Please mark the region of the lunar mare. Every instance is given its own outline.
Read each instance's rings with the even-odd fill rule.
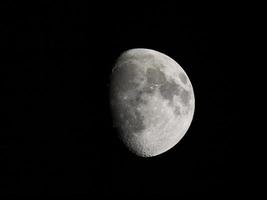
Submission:
[[[110,89],[110,96],[111,108],[114,124],[118,131],[120,137],[129,150],[139,156],[146,157],[156,156],[168,150],[178,143],[187,131],[191,123],[193,117],[195,106],[195,102],[193,88],[189,79],[185,72],[178,63],[171,58],[164,54],[150,49],[131,49],[121,54],[116,63],[112,71]]]

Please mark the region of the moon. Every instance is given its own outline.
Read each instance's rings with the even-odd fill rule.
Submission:
[[[186,73],[178,63],[168,56],[155,50],[140,48],[128,50],[122,53],[117,60],[112,70],[110,82],[110,102],[113,124],[117,131],[121,140],[129,150],[138,156],[145,157],[150,157],[159,155],[167,151],[176,145],[183,137],[189,128],[193,118],[195,107],[195,99],[192,85]]]

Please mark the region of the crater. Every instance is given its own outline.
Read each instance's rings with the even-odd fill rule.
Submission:
[[[178,75],[182,83],[185,84],[187,83],[187,78],[185,74],[181,72],[182,73],[178,73],[180,74]]]

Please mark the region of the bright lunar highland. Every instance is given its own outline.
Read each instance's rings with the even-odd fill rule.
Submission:
[[[111,74],[110,91],[110,96],[111,110],[114,124],[122,141],[130,151],[139,156],[146,157],[152,157],[166,152],[178,143],[188,130],[193,118],[195,107],[195,99],[192,85],[187,75],[180,65],[167,55],[154,50],[148,49],[138,48],[128,50],[122,53],[116,62]]]

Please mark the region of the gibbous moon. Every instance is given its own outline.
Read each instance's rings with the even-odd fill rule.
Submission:
[[[195,100],[192,85],[187,75],[180,65],[167,55],[154,50],[138,48],[128,50],[121,54],[117,60],[111,74],[110,95],[111,110],[114,124],[122,141],[130,151],[139,156],[146,157],[152,157],[163,153],[167,151],[177,144],[185,134],[189,128],[193,117],[195,106]]]

